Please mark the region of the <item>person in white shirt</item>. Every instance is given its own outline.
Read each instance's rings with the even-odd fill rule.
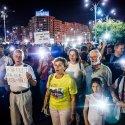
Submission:
[[[67,73],[75,79],[77,85],[78,91],[78,92],[82,90],[80,89],[83,89],[83,81],[82,83],[83,77],[85,72],[83,64],[80,62],[80,57],[78,51],[75,49],[70,49],[69,52],[69,59],[68,66],[66,70],[66,74]]]
[[[85,103],[83,113],[85,125],[104,125],[105,123],[105,119],[104,119],[106,114],[108,111],[108,97],[104,96],[102,84],[102,81],[98,78],[93,78],[90,84],[91,84],[91,87],[93,91],[91,94],[86,95]],[[102,105],[103,103],[103,107]]]
[[[70,62],[69,60],[68,66],[65,72],[69,74],[69,75],[73,77],[77,85],[78,91],[78,92],[76,96],[76,110],[79,115],[76,116],[78,116],[77,125],[79,125],[81,121],[80,120],[80,115],[82,115],[82,111],[79,107],[81,106],[84,101],[84,84],[83,80],[84,82],[84,78],[85,72],[84,67],[80,60],[80,57],[78,52],[77,49],[72,48],[72,49],[69,50],[69,58]],[[82,116],[81,117],[82,119]]]
[[[23,63],[24,56],[24,52],[22,50],[18,49],[16,49],[13,54],[13,58],[14,62],[15,62],[14,67],[27,67],[28,70],[26,74],[27,80],[27,87],[23,87],[19,85],[19,83],[15,84],[17,85],[11,85],[10,83],[10,91],[11,89],[10,98],[10,108],[11,120],[11,124],[14,125],[20,125],[21,121],[20,122],[21,115],[23,120],[24,125],[32,125],[33,121],[32,116],[32,100],[30,88],[30,83],[32,86],[36,86],[37,82],[35,79],[36,79],[35,75],[31,66],[28,65]],[[7,73],[5,77],[7,78]]]

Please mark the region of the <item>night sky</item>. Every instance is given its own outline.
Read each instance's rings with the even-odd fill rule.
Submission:
[[[90,8],[86,9],[84,6],[84,4],[83,0],[0,0],[0,6],[5,5],[8,7],[10,12],[8,12],[7,25],[11,25],[9,26],[16,25],[27,25],[30,18],[35,15],[35,11],[37,10],[37,11],[42,9],[47,10],[49,10],[51,16],[57,17],[55,18],[58,19],[69,22],[76,22],[84,24],[88,24],[88,22],[89,20],[94,19],[94,12],[90,11]],[[123,20],[125,21],[125,0],[109,0],[106,6],[102,9],[105,10],[105,13],[108,14],[108,11],[112,8],[116,8],[117,10],[117,16],[113,17],[116,19]],[[97,2],[99,0],[92,0],[93,2]],[[2,24],[2,19],[0,19],[0,24]],[[13,14],[12,11],[15,10],[15,11]]]

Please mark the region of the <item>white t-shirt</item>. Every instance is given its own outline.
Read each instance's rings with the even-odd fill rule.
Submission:
[[[83,64],[78,64],[80,63],[73,64],[69,63],[68,66],[68,67],[65,72],[67,73],[75,79],[77,86],[78,89],[82,87],[83,87],[83,77],[85,73],[84,67]],[[80,69],[80,67],[81,67],[81,68]]]

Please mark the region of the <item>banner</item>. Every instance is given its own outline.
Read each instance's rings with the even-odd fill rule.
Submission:
[[[34,38],[35,44],[39,44],[50,43],[50,35],[49,31],[44,31],[42,32],[35,32],[34,34]]]
[[[28,80],[26,76],[26,72],[28,72],[28,68],[26,67],[20,67],[10,66],[6,66],[6,76],[5,76],[7,80],[8,84],[8,85],[12,86],[16,86],[14,87],[18,86],[28,88]]]

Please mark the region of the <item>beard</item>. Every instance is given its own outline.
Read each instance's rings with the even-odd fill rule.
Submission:
[[[91,65],[96,65],[100,64],[100,59],[99,56],[96,62],[91,62]]]

